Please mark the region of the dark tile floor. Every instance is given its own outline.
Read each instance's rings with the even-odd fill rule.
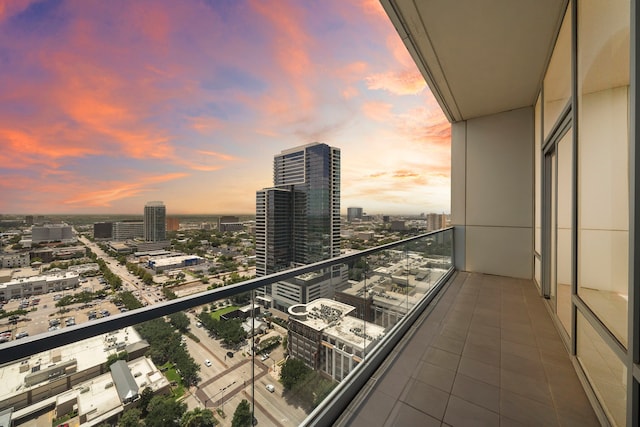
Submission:
[[[545,426],[596,426],[600,425],[580,383],[559,335],[532,281],[471,273],[458,272],[429,313],[425,313],[363,389],[338,424],[353,426],[514,426],[522,425]]]

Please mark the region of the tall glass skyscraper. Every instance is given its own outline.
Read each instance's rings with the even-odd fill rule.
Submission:
[[[259,190],[256,195],[256,275],[262,276],[294,266],[307,264],[340,255],[340,149],[319,143],[313,143],[283,151],[274,157],[274,187]],[[287,290],[289,303],[304,302],[308,299],[304,290],[297,288]],[[264,294],[277,294],[276,290],[264,290]]]
[[[166,208],[162,201],[151,201],[146,203],[144,210],[144,237],[145,241],[162,241],[166,240]]]

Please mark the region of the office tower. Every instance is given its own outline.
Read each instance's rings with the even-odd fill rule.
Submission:
[[[94,224],[93,228],[94,232],[94,238],[99,239],[111,239],[113,236],[113,222],[99,222]]]
[[[274,187],[260,190],[256,194],[256,275],[262,276],[291,267],[315,262],[339,255],[340,251],[340,149],[319,143],[313,143],[283,151],[274,157]],[[311,298],[326,296],[328,291],[322,279],[317,279],[311,289],[304,283],[278,283],[271,289],[262,290],[263,296],[272,295],[276,306],[285,307],[294,303],[305,303]]]
[[[162,201],[150,201],[145,205],[144,212],[144,239],[147,241],[162,241],[166,239],[166,208]]]
[[[347,209],[347,220],[350,222],[356,219],[360,220],[361,218],[362,220],[363,212],[363,208],[359,207],[350,207],[348,208]]]
[[[122,241],[130,239],[139,238],[144,235],[144,222],[137,220],[125,220],[118,222],[114,222],[112,228],[112,239],[116,241]]]

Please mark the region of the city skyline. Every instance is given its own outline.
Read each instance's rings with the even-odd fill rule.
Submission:
[[[450,211],[450,127],[378,1],[309,3],[281,2],[168,2],[107,4],[86,2],[25,0],[0,4],[0,134],[1,214],[138,214],[147,200],[164,200],[168,214],[253,213],[255,208],[255,189],[269,186],[274,174],[269,160],[277,152],[316,141],[342,149],[342,207],[360,206],[369,214],[413,214]]]

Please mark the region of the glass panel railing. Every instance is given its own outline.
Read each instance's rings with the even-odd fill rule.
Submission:
[[[99,275],[82,282],[82,286],[64,288],[29,298],[30,308],[2,319],[7,342],[0,344],[0,411],[17,425],[29,421],[38,425],[80,424],[95,425],[135,425],[140,419],[147,425],[180,425],[194,419],[190,425],[210,425],[212,419],[223,425],[231,425],[234,418],[252,416],[268,425],[301,425],[323,407],[343,398],[343,388],[375,357],[380,357],[380,343],[384,344],[425,300],[453,266],[453,228],[436,232],[265,277],[251,279],[233,284],[238,278],[216,282],[161,280],[144,281],[124,265],[107,264],[123,282],[117,292],[105,287]],[[5,304],[5,314],[21,305],[22,298]]]

